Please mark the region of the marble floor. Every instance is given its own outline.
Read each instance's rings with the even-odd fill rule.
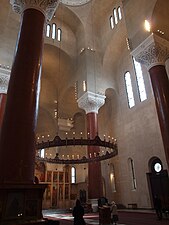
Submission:
[[[120,211],[122,210],[118,211],[119,218],[118,225],[169,225],[169,220],[168,218],[164,218],[161,221],[157,220],[155,212],[150,210],[151,211],[139,210],[125,210]],[[73,217],[71,213],[67,211],[63,210],[57,210],[53,209],[51,210],[43,210],[43,214],[44,218],[47,218],[53,220],[58,220],[60,221],[60,225],[73,225]],[[84,216],[84,218],[86,222],[87,225],[99,225],[99,214],[97,213],[86,213]]]

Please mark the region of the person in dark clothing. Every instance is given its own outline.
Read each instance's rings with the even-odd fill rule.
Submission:
[[[84,218],[83,219],[84,213],[84,209],[82,205],[81,204],[80,200],[78,198],[76,201],[76,205],[73,209],[73,214],[72,212],[74,219],[74,225],[84,225],[86,224]]]
[[[119,220],[117,210],[117,206],[115,202],[113,201],[112,200],[110,208],[111,216],[111,223],[116,225],[118,220]]]
[[[159,220],[163,219],[162,218],[162,204],[160,198],[157,197],[159,196],[155,196],[154,201],[154,207],[156,211],[156,214]]]

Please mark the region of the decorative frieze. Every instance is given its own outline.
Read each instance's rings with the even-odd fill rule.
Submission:
[[[157,65],[164,65],[166,60],[169,58],[169,42],[166,40],[157,35],[152,33],[147,39],[143,42],[134,50],[131,53],[139,63],[146,65],[149,71],[149,69]]]
[[[1,93],[6,94],[7,92],[8,86],[10,75],[10,71],[11,70],[7,69],[0,67],[0,94],[3,94]]]
[[[22,14],[22,12],[29,8],[33,8],[38,10],[42,12],[45,16],[47,20],[51,20],[53,16],[60,1],[61,0],[10,0],[10,2],[12,6],[14,11],[18,13]]]
[[[87,114],[92,112],[97,113],[98,113],[99,108],[104,105],[106,96],[104,95],[97,94],[89,91],[87,91],[87,92],[77,100],[79,108],[84,109],[86,113]]]

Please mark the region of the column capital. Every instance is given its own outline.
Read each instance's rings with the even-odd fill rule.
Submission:
[[[142,42],[138,47],[131,52],[132,56],[140,63],[146,65],[146,66],[148,69],[148,70],[157,65],[165,65],[165,61],[169,58],[169,42],[165,39],[153,33],[149,36],[149,37]]]
[[[51,20],[53,16],[60,1],[61,0],[10,0],[10,2],[14,11],[20,14],[21,14],[27,9],[32,8],[37,10],[43,13],[47,20]]]
[[[81,108],[85,110],[86,114],[91,113],[91,112],[98,113],[98,111],[100,108],[100,107],[104,105],[106,96],[104,95],[97,94],[89,91],[88,91],[77,100],[79,108]]]
[[[0,94],[7,94],[8,85],[10,76],[10,70],[2,67],[0,65]]]

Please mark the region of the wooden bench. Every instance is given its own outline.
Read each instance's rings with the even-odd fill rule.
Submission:
[[[137,203],[129,203],[128,206],[129,209],[137,209]]]

